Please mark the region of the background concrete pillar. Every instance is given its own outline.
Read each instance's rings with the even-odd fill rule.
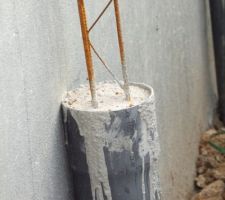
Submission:
[[[216,64],[217,78],[218,89],[219,99],[218,110],[220,118],[223,122],[225,125],[225,25],[224,27],[225,19],[225,1],[223,0],[211,0],[210,2],[213,32],[214,45],[215,55]]]

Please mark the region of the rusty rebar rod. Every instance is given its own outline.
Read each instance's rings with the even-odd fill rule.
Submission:
[[[112,0],[110,0],[104,8],[97,18],[91,26],[88,31],[89,33],[91,31],[100,19],[108,8],[112,2]]]
[[[98,106],[97,100],[96,97],[96,87],[94,70],[93,65],[92,57],[91,52],[90,41],[89,37],[87,24],[86,13],[85,9],[84,2],[83,0],[77,0],[80,19],[81,29],[83,41],[85,56],[87,68],[89,84],[90,84],[90,88],[92,100],[92,106],[95,108],[99,107]]]
[[[121,61],[122,69],[124,84],[124,90],[126,98],[126,100],[130,101],[131,100],[130,93],[128,78],[127,67],[125,57],[124,43],[123,40],[121,24],[120,13],[118,0],[114,0],[114,5],[116,21],[117,30],[118,40],[120,52],[120,57]]]

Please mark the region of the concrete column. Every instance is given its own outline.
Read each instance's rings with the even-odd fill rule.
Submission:
[[[158,135],[156,126],[155,103],[154,93],[151,87],[140,85],[139,86],[149,91],[149,96],[144,103],[129,108],[113,111],[100,111],[96,110],[92,111],[82,110],[78,110],[70,107],[67,102],[63,104],[64,112],[64,123],[66,132],[67,144],[70,160],[70,164],[73,171],[75,198],[81,200],[160,200],[160,188],[158,176],[158,169],[159,147]]]

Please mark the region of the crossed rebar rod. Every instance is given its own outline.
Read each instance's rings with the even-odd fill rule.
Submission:
[[[78,2],[78,7],[80,19],[81,28],[83,41],[85,56],[89,81],[92,100],[92,106],[97,109],[98,105],[96,95],[96,89],[95,76],[92,58],[91,49],[93,50],[93,51],[110,74],[113,78],[120,86],[124,91],[126,98],[127,101],[130,101],[130,95],[128,78],[126,62],[125,57],[124,45],[123,41],[121,24],[120,20],[120,16],[119,5],[118,0],[110,0],[97,18],[94,22],[90,27],[88,30],[87,21],[84,0],[77,0]],[[116,20],[116,23],[118,39],[120,54],[120,58],[122,67],[122,71],[124,83],[124,85],[122,85],[98,53],[92,44],[89,37],[89,34],[94,27],[103,15],[112,2],[114,2],[114,8]]]

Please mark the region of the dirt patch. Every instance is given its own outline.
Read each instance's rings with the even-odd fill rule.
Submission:
[[[211,129],[204,133],[201,138],[199,149],[199,156],[196,164],[197,170],[197,175],[195,179],[196,189],[196,193],[191,200],[225,200],[225,129],[221,128],[220,130]]]

